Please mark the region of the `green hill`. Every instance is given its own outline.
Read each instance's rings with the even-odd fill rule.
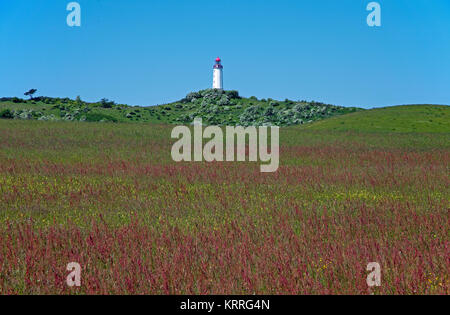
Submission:
[[[93,103],[85,102],[78,98],[74,100],[66,98],[37,97],[30,100],[25,100],[18,98],[0,98],[0,118],[9,119],[29,119],[51,121],[123,122],[165,123],[172,124],[191,124],[196,117],[201,117],[205,125],[275,125],[280,126],[303,125],[301,129],[318,130],[385,132],[450,132],[450,106],[438,105],[409,105],[380,108],[368,110],[331,105],[317,102],[298,101],[249,98],[240,97],[237,91],[225,91],[208,89],[197,92],[189,93],[185,98],[173,103],[151,107],[131,106],[123,104],[117,104],[106,99]]]
[[[450,132],[450,106],[440,105],[405,105],[401,106],[395,106],[361,111],[342,116],[319,121],[309,125],[302,127],[309,130],[326,130],[349,131],[386,132]]]
[[[358,111],[363,109],[338,106],[316,102],[264,99],[259,100],[255,97],[246,98],[240,97],[237,91],[227,91],[208,89],[197,92],[190,93],[183,99],[173,103],[150,107],[130,106],[123,104],[118,104],[104,99],[100,102],[92,103],[85,102],[79,99],[75,100],[63,98],[37,97],[31,100],[25,100],[17,98],[0,98],[0,118],[50,120],[83,121],[136,122],[154,122],[176,124],[191,124],[196,117],[202,118],[205,125],[270,125],[285,126],[305,124],[322,119]]]

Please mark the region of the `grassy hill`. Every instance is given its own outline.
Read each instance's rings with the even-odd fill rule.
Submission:
[[[450,132],[450,106],[438,105],[411,105],[397,106],[365,110],[332,105],[315,102],[265,99],[258,99],[254,97],[246,98],[240,97],[237,91],[224,91],[208,89],[188,94],[185,98],[173,103],[151,107],[131,106],[124,104],[117,104],[106,99],[93,103],[84,102],[78,98],[74,100],[67,98],[38,97],[31,100],[25,100],[17,98],[0,98],[0,118],[8,119],[29,119],[49,121],[123,122],[163,123],[174,124],[191,124],[196,117],[201,117],[206,125],[275,125],[280,126],[303,125],[302,129],[317,130],[384,132]]]
[[[302,128],[313,130],[327,130],[348,131],[389,132],[450,132],[450,106],[438,105],[404,105],[402,106],[397,106],[373,109],[364,111],[360,111],[343,116],[330,118],[325,120],[319,121]]]
[[[50,120],[105,122],[154,122],[176,124],[191,124],[196,117],[201,117],[206,125],[272,125],[283,126],[298,125],[344,114],[356,112],[363,109],[338,106],[316,102],[264,99],[260,100],[255,97],[246,98],[240,97],[237,91],[225,91],[209,89],[191,93],[181,100],[168,104],[150,107],[130,106],[123,104],[118,104],[104,99],[99,102],[93,103],[85,102],[79,99],[75,100],[63,98],[38,97],[31,100],[25,100],[17,98],[0,98],[0,118]]]

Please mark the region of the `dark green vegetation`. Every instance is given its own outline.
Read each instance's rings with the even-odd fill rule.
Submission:
[[[402,106],[397,106],[381,108],[358,112],[343,116],[335,117],[306,126],[305,128],[315,130],[363,131],[368,132],[450,132],[450,106],[432,105],[406,105]]]
[[[0,118],[77,121],[104,122],[153,122],[183,124],[191,124],[196,117],[202,118],[204,124],[213,125],[272,125],[283,126],[298,125],[335,116],[359,111],[359,108],[349,108],[314,102],[300,101],[296,102],[288,100],[280,101],[269,99],[259,100],[255,97],[245,98],[240,97],[237,91],[225,91],[209,89],[188,94],[183,100],[169,104],[150,107],[129,106],[112,102],[104,99],[96,103],[87,103],[78,98],[74,100],[63,98],[37,97],[29,100],[15,98],[0,98]]]
[[[355,108],[349,108],[314,102],[300,101],[296,102],[288,100],[282,101],[278,101],[270,99],[264,99],[260,100],[255,97],[245,98],[241,98],[237,91],[225,91],[209,89],[188,94],[185,98],[178,102],[157,108],[157,115],[168,117],[168,122],[175,123],[190,123],[197,117],[201,117],[206,125],[238,125],[247,126],[254,125],[258,126],[263,125],[270,125],[283,126],[298,125],[338,115],[354,112],[361,109]]]

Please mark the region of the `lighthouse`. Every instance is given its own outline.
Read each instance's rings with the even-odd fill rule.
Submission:
[[[221,59],[218,57],[216,60],[216,62],[213,68],[213,89],[218,89],[222,90],[223,88],[223,67],[221,64]]]

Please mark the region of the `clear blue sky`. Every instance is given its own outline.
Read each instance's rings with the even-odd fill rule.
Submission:
[[[83,100],[96,101],[105,97],[117,102],[135,105],[154,105],[178,100],[191,91],[209,88],[212,83],[212,66],[217,55],[223,59],[225,88],[238,90],[242,95],[276,99],[313,100],[348,106],[373,107],[417,103],[450,104],[450,0],[379,0],[382,7],[382,28],[369,28],[366,23],[368,0],[94,0],[79,0],[82,11],[82,24],[80,28],[69,28],[66,23],[68,0],[0,0],[0,96],[23,96],[23,92],[36,87],[39,95],[75,98],[79,94]]]

